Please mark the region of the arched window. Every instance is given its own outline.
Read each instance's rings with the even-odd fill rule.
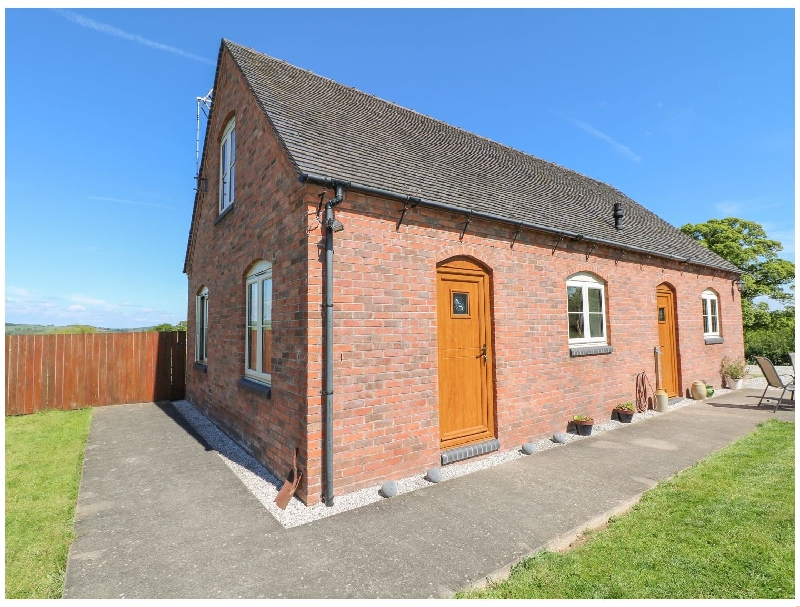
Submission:
[[[220,213],[229,207],[234,201],[235,169],[235,118],[232,118],[226,126],[220,146],[220,182],[219,207]]]
[[[196,296],[196,314],[195,327],[196,331],[195,340],[195,360],[200,363],[207,364],[207,337],[208,315],[208,288],[202,287],[198,292]]]
[[[720,337],[719,312],[719,302],[717,293],[710,289],[706,289],[701,295],[703,311],[703,317],[704,337]]]
[[[604,283],[594,275],[586,272],[582,272],[570,276],[567,281],[568,317],[569,345],[607,345],[605,309]]]
[[[262,260],[253,265],[248,273],[246,283],[246,326],[245,375],[254,380],[267,384],[271,384],[272,358],[272,268],[271,263]]]

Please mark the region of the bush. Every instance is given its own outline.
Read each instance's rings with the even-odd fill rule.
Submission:
[[[748,364],[755,364],[754,355],[763,356],[769,359],[776,365],[783,365],[787,366],[791,364],[788,353],[795,350],[794,327],[785,326],[777,328],[746,330],[744,334],[745,354]]]

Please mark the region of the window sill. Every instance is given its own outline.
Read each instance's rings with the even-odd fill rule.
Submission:
[[[195,362],[193,364],[193,369],[199,371],[203,373],[207,373],[207,363]]]
[[[706,345],[715,344],[720,344],[724,343],[724,338],[716,336],[717,337],[704,337],[704,340]]]
[[[271,399],[271,386],[254,381],[242,376],[237,382],[238,387],[246,391]]]
[[[576,357],[605,354],[609,354],[613,352],[613,347],[606,345],[596,345],[594,346],[570,346],[570,357]]]
[[[232,203],[223,211],[222,211],[214,221],[214,225],[215,225],[228,215],[231,214],[234,208],[234,203]]]

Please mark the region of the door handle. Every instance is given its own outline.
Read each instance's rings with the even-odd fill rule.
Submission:
[[[485,364],[487,363],[487,346],[488,345],[484,344],[481,349],[479,356],[482,356]]]

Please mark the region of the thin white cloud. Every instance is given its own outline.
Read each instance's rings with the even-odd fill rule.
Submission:
[[[79,304],[94,305],[102,305],[108,303],[107,301],[99,299],[93,298],[78,294],[67,297],[68,300]]]
[[[30,298],[33,294],[29,290],[11,285],[6,286],[6,298],[15,301],[19,301],[24,300]]]
[[[213,65],[214,62],[206,58],[195,55],[176,47],[171,46],[150,40],[141,36],[124,31],[110,25],[93,20],[78,14],[72,11],[61,9],[53,9],[57,12],[70,21],[80,26],[116,37],[132,41],[139,44],[158,50],[167,52],[197,61]]]
[[[154,207],[168,209],[172,209],[172,207],[167,206],[155,203],[151,203],[112,198],[95,196],[91,196],[87,199],[96,201],[109,202],[133,205]]]
[[[80,294],[51,296],[43,295],[36,290],[8,284],[5,293],[5,317],[7,322],[15,323],[53,325],[89,324],[99,327],[128,328],[157,325],[166,321],[174,324],[183,319],[177,314],[140,304],[127,302],[119,304]]]
[[[734,201],[722,201],[715,204],[714,206],[717,211],[723,215],[727,217],[736,216],[744,209],[743,203]]]
[[[618,152],[627,157],[635,162],[641,162],[642,158],[626,146],[616,141],[612,138],[589,124],[573,118],[569,118],[569,121],[575,126],[611,145]]]

